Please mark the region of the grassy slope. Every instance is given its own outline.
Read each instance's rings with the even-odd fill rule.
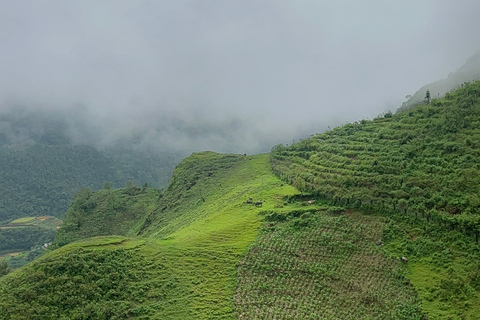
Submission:
[[[88,189],[81,190],[76,196],[71,206],[65,215],[65,221],[55,238],[54,247],[58,247],[77,240],[96,236],[109,235],[116,235],[129,236],[136,235],[145,221],[145,218],[155,209],[159,196],[161,196],[161,191],[153,188],[140,188],[133,186],[122,189],[106,189],[100,190],[94,193]]]
[[[155,239],[172,270],[184,281],[191,291],[182,296],[183,302],[189,306],[184,315],[191,318],[215,318],[222,319],[233,317],[233,305],[232,301],[237,263],[249,244],[254,241],[260,225],[259,211],[271,208],[281,203],[283,196],[295,193],[294,189],[280,182],[272,175],[267,155],[252,157],[239,157],[229,160],[235,162],[235,166],[222,172],[222,168],[213,176],[212,180],[192,187],[192,192],[180,206],[183,210],[176,207],[172,209],[182,213],[179,218],[161,219],[166,226],[151,233],[150,238]],[[212,153],[201,153],[189,159],[199,163],[201,157],[210,163],[211,157],[219,158]],[[265,201],[262,209],[245,203],[249,196]],[[167,232],[182,224],[188,220],[190,224],[179,228],[175,231]],[[174,309],[172,316],[180,318],[179,309]],[[177,180],[183,171],[177,171]],[[189,203],[198,203],[192,208]],[[204,198],[199,200],[198,195]]]
[[[480,140],[480,82],[475,82],[447,95],[444,99],[435,100],[428,106],[420,106],[397,114],[343,126],[288,147],[278,146],[272,154],[272,160],[276,173],[289,182],[293,180],[298,188],[312,192],[317,196],[332,203],[366,211],[378,211],[394,219],[384,232],[387,253],[396,257],[405,256],[409,258],[407,276],[418,291],[422,307],[431,319],[477,319],[480,312],[480,275],[478,271],[480,265],[479,246],[476,242],[480,233],[480,210],[478,196],[480,181],[479,171]]]
[[[251,157],[216,155],[212,153],[201,153],[186,159],[183,165],[207,165],[212,160],[217,159],[217,169],[212,168],[210,179],[204,185],[201,181],[189,187],[188,194],[169,194],[178,190],[167,190],[164,199],[178,199],[178,204],[170,200],[171,208],[162,210],[163,201],[159,206],[159,210],[150,216],[149,228],[145,229],[142,238],[126,238],[108,237],[82,240],[56,250],[3,278],[0,284],[0,317],[7,319],[30,319],[47,315],[51,318],[65,316],[71,319],[85,319],[89,317],[101,319],[122,319],[126,317],[173,319],[223,319],[234,318],[233,296],[237,263],[257,234],[260,224],[259,211],[281,204],[283,196],[296,193],[295,189],[279,181],[271,172],[267,155]],[[249,196],[264,200],[264,208],[256,207],[244,203]],[[153,227],[158,219],[169,222],[169,226],[156,233]],[[181,207],[186,222],[179,224],[171,210],[179,212]],[[185,179],[205,172],[186,171]],[[223,187],[214,189],[203,189],[210,184]],[[202,201],[196,211],[194,204]]]
[[[437,225],[409,216],[393,215],[391,222],[383,231],[383,240],[385,244],[385,252],[392,257],[406,256],[409,260],[407,267],[406,275],[416,290],[421,301],[421,309],[432,319],[477,319],[480,312],[480,247],[465,234],[454,230],[449,230]]]

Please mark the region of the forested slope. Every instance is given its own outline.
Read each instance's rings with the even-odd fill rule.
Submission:
[[[480,82],[474,82],[448,94],[442,99],[434,100],[428,105],[422,105],[393,115],[388,113],[371,121],[359,121],[304,140],[289,147],[279,145],[274,148],[271,157],[274,169],[277,174],[300,189],[334,203],[362,209],[403,213],[420,216],[449,228],[455,228],[466,232],[478,240],[480,229]]]
[[[147,216],[156,208],[159,198],[161,198],[163,191],[158,189],[144,187],[140,188],[132,185],[122,189],[112,189],[108,187],[93,193],[90,189],[83,189],[75,195],[73,202],[71,206],[65,215],[65,222],[57,233],[52,247],[59,247],[78,240],[98,236],[111,235],[132,236],[137,234],[144,223]]]
[[[157,187],[163,187],[167,185],[173,169],[183,156],[169,149],[153,151],[137,147],[133,141],[122,140],[102,146],[96,145],[93,138],[72,138],[71,130],[89,131],[88,126],[80,123],[74,126],[68,122],[79,120],[70,118],[76,116],[70,114],[60,115],[44,111],[32,112],[16,110],[0,114],[0,225],[20,217],[52,215],[60,218],[68,208],[74,194],[84,187],[94,190],[101,189],[105,182],[109,182],[112,187],[120,188],[130,181],[139,185],[148,184]]]

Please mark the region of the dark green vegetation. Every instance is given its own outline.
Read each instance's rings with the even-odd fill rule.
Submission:
[[[18,219],[4,226],[0,227],[0,253],[3,251],[20,251],[29,250],[32,246],[41,245],[45,243],[52,242],[54,238],[56,229],[61,225],[61,220],[50,216],[46,216],[42,217],[27,217]]]
[[[99,150],[92,146],[86,145],[45,145],[36,144],[29,146],[21,145],[0,147],[0,179],[2,183],[0,187],[0,221],[6,221],[25,216],[32,216],[53,215],[59,217],[64,213],[70,204],[72,196],[82,188],[100,189],[107,180],[113,188],[124,186],[129,180],[141,185],[147,183],[157,186],[165,185],[167,181],[163,175],[167,175],[173,169],[175,162],[174,158],[166,156],[162,161],[155,156],[139,152],[135,153],[136,159],[131,156],[132,150]]]
[[[72,205],[65,215],[65,222],[61,229],[59,230],[55,239],[54,247],[62,246],[77,240],[96,236],[109,235],[113,235],[132,236],[137,234],[144,223],[145,219],[153,210],[162,194],[161,190],[145,187],[141,188],[131,185],[123,189],[115,189],[105,188],[97,192],[93,192],[89,189],[82,189],[74,198]]]
[[[162,153],[137,146],[135,139],[121,139],[103,146],[97,143],[98,135],[93,129],[88,127],[86,119],[81,115],[67,113],[43,111],[29,111],[25,109],[14,109],[0,115],[0,228],[17,218],[26,217],[54,216],[61,218],[72,202],[73,195],[83,188],[98,190],[107,182],[109,186],[118,188],[133,183],[140,185],[146,184],[157,187],[165,187],[175,165],[180,159],[180,155],[168,148]],[[38,247],[53,240],[54,230],[30,226],[28,228],[0,229],[0,253],[16,254],[23,251],[23,255],[8,260],[11,267],[18,267],[33,259],[44,251]]]
[[[0,277],[1,277],[7,274],[11,271],[6,261],[2,260],[0,260]]]
[[[480,176],[480,82],[475,82],[447,95],[444,99],[434,100],[427,106],[421,106],[393,115],[387,114],[372,121],[359,121],[302,141],[289,147],[277,146],[272,153],[272,162],[275,172],[287,181],[294,181],[296,187],[332,202],[360,209],[405,213],[415,215],[444,226],[465,232],[478,240],[480,229],[480,198],[479,194]]]
[[[73,131],[83,130],[89,133],[89,128],[82,127],[83,123],[71,124],[65,115],[46,112],[29,112],[19,109],[0,115],[0,188],[0,225],[7,223],[19,217],[52,215],[60,218],[68,208],[74,194],[83,188],[100,189],[105,182],[109,182],[112,187],[123,187],[129,181],[142,185],[146,183],[158,187],[166,186],[175,165],[180,159],[181,155],[166,149],[164,153],[158,153],[137,147],[135,141],[123,140],[103,146],[96,146],[92,138],[75,139]]]

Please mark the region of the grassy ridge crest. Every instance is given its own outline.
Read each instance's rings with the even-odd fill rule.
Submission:
[[[150,319],[232,319],[236,316],[232,299],[235,288],[237,264],[257,235],[262,219],[260,212],[281,206],[285,196],[297,194],[296,190],[277,179],[272,173],[268,155],[251,156],[221,155],[210,153],[193,154],[180,165],[173,180],[186,179],[180,183],[172,183],[159,200],[159,193],[152,190],[138,195],[144,203],[156,204],[151,211],[143,211],[143,216],[131,225],[130,231],[142,230],[140,237],[131,236],[127,237],[110,235],[101,237],[81,239],[46,254],[28,265],[0,279],[0,318],[5,319],[28,319],[46,317],[53,319],[67,318],[72,319],[122,319],[127,318]],[[102,190],[78,201],[78,208],[86,207],[85,216],[93,215],[91,223],[86,221],[70,234],[81,238],[98,225],[97,217],[101,217],[109,191],[119,196],[126,190]],[[263,201],[263,206],[259,207],[246,203],[249,197]],[[63,233],[68,234],[69,223],[67,214]],[[147,219],[146,227],[141,229],[139,222]],[[87,204],[94,201],[98,204],[90,208]],[[122,210],[115,212],[122,218]],[[301,206],[292,205],[292,210]],[[113,227],[110,232],[118,230]]]

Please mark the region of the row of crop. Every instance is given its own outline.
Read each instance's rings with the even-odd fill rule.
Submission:
[[[282,179],[294,185],[303,192],[311,193],[336,205],[344,205],[360,209],[406,213],[423,217],[430,221],[439,221],[443,225],[469,233],[478,240],[480,232],[480,226],[477,221],[480,214],[480,199],[478,195],[480,146],[475,140],[480,137],[480,130],[471,123],[480,123],[480,97],[469,94],[468,99],[462,96],[463,92],[449,96],[446,101],[436,101],[430,106],[423,106],[394,115],[389,122],[367,121],[351,124],[302,141],[289,147],[277,146],[272,151],[272,166],[275,173]],[[449,115],[456,119],[463,114],[468,110],[468,119],[454,128],[448,121]],[[308,157],[301,156],[308,149]],[[459,102],[463,109],[457,110]],[[480,87],[478,83],[472,87]]]
[[[398,273],[398,264],[382,257],[379,253],[374,241],[381,233],[382,225],[375,221],[364,223],[358,223],[344,216],[333,216],[327,213],[321,214],[311,214],[307,217],[303,216],[274,223],[269,222],[267,228],[262,231],[261,236],[251,248],[239,266],[237,291],[234,298],[240,319],[395,319],[399,306],[415,303],[407,287],[392,280],[391,275]]]
[[[465,200],[452,198],[450,188],[438,189],[434,191],[427,186],[432,182],[428,180],[428,176],[422,179],[403,178],[396,176],[379,175],[380,180],[364,179],[357,176],[328,173],[317,171],[290,171],[288,166],[279,165],[274,167],[274,172],[283,180],[294,185],[301,190],[336,205],[342,205],[357,209],[384,211],[390,211],[415,215],[430,221],[436,221],[449,228],[454,228],[470,234],[478,241],[480,236],[480,221],[476,211],[480,202],[480,198],[474,194],[462,195]],[[457,190],[462,190],[465,186],[465,180],[453,178],[448,182]],[[410,180],[412,184],[408,186]]]

